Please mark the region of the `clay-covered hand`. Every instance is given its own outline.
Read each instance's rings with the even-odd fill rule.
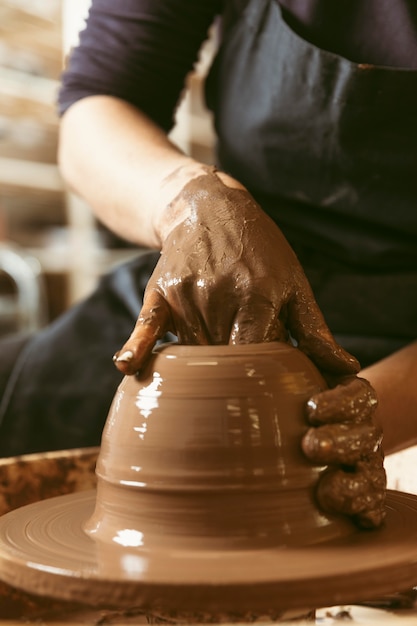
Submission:
[[[314,299],[310,286],[296,257],[280,230],[264,212],[245,188],[226,185],[219,174],[213,170],[200,175],[188,182],[170,205],[172,211],[189,215],[167,233],[162,245],[161,256],[146,288],[143,307],[131,336],[115,357],[116,366],[125,374],[133,374],[144,365],[157,340],[171,330],[183,344],[231,344],[265,342],[278,340],[287,341],[289,333],[296,339],[300,348],[322,369],[344,374],[358,372],[358,363],[335,342]]]
[[[317,394],[308,401],[307,408],[307,416],[309,423],[313,425],[303,438],[302,445],[305,454],[314,463],[328,466],[319,478],[316,495],[322,509],[330,513],[340,513],[348,515],[362,528],[375,528],[381,525],[385,516],[385,507],[386,477],[383,465],[383,453],[381,447],[382,433],[373,423],[373,418],[377,405],[377,400],[375,392],[367,380],[354,376],[341,379],[336,386]]]

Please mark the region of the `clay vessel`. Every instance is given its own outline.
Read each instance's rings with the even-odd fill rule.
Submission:
[[[95,512],[85,525],[85,529],[96,541],[146,548],[229,550],[311,545],[350,533],[353,529],[348,521],[329,517],[318,510],[314,495],[315,486],[323,467],[314,466],[303,456],[300,440],[308,427],[305,417],[305,404],[312,394],[326,387],[325,381],[310,360],[298,349],[282,342],[232,346],[191,346],[168,344],[156,350],[146,370],[139,376],[124,377],[114,398],[103,433],[101,449],[96,470],[98,482]]]

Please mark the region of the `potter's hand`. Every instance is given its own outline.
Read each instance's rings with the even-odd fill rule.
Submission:
[[[186,215],[185,220],[176,223],[163,239],[161,257],[146,288],[143,307],[132,335],[115,357],[116,366],[125,374],[133,374],[144,365],[157,340],[169,330],[177,335],[180,342],[186,344],[237,344],[288,340],[288,331],[297,340],[300,348],[322,369],[344,374],[355,373],[359,364],[335,342],[314,299],[313,294],[298,260],[281,232],[274,223],[261,209],[247,190],[227,175],[209,170],[187,183],[168,207],[167,215]]]
[[[375,528],[381,524],[385,514],[384,510],[386,479],[383,463],[383,454],[381,448],[382,435],[379,429],[373,424],[372,420],[377,404],[376,394],[367,380],[357,377],[347,377],[334,387],[317,394],[308,401],[307,414],[309,423],[313,425],[303,438],[302,445],[305,454],[312,462],[328,466],[319,479],[317,490],[318,501],[323,510],[332,513],[341,513],[352,517],[359,526],[365,528]]]

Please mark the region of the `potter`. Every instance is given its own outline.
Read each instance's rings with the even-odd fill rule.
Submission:
[[[106,1],[96,0],[81,41],[69,59],[60,94],[61,127],[60,162],[65,179],[119,235],[140,246],[162,248],[161,261],[153,277],[133,343],[123,346],[127,333],[117,314],[130,312],[129,332],[141,308],[142,287],[151,261],[141,272],[118,275],[98,305],[95,298],[75,312],[72,324],[55,327],[33,340],[14,372],[2,411],[2,449],[39,449],[64,443],[80,445],[98,437],[108,405],[104,390],[113,390],[105,360],[82,358],[87,340],[101,353],[122,347],[118,360],[134,370],[142,364],[163,327],[191,322],[191,333],[201,342],[206,335],[215,343],[223,313],[229,323],[236,276],[239,295],[236,327],[229,327],[231,341],[284,339],[287,329],[296,337],[299,346],[325,370],[337,370],[324,360],[337,354],[339,367],[354,372],[353,361],[339,351],[322,323],[299,264],[305,269],[332,332],[338,334],[345,348],[356,341],[354,355],[369,347],[367,364],[376,363],[373,380],[380,393],[379,422],[394,439],[385,438],[384,445],[407,445],[413,435],[414,390],[403,370],[409,359],[398,348],[416,337],[414,292],[416,259],[415,232],[414,117],[415,17],[396,2],[384,8],[385,25],[400,19],[409,49],[385,28],[377,5],[345,7],[334,25],[328,4],[313,0],[311,12],[302,2],[227,2],[235,28],[221,30],[222,44],[207,85],[219,137],[218,169],[209,168],[177,149],[166,135],[185,80],[210,21],[223,10],[223,3],[211,2],[190,6],[180,1],[170,19],[171,4],[139,2],[107,12]],[[402,371],[393,385],[389,376],[394,369],[378,361],[389,353]],[[175,242],[180,243],[185,272],[182,277]],[[181,321],[180,308],[183,299],[191,309]],[[205,309],[204,287],[210,294],[210,316]],[[203,298],[190,296],[201,280]],[[364,35],[363,24],[372,26],[373,40]],[[378,517],[371,509],[368,522],[377,525]],[[195,257],[198,243],[202,244],[201,264]],[[253,335],[253,311],[260,326]],[[110,35],[105,46],[100,29]],[[81,409],[80,396],[91,400]],[[159,71],[148,71],[150,59]],[[338,387],[341,398],[348,389]]]

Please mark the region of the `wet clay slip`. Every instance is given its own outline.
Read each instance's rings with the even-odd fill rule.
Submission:
[[[58,497],[15,510],[0,518],[0,579],[32,593],[99,606],[142,607],[146,610],[225,612],[268,612],[357,602],[413,586],[417,580],[417,497],[390,490],[387,495],[387,516],[384,525],[376,531],[360,531],[342,517],[329,517],[318,510],[314,497],[315,484],[324,468],[311,465],[301,453],[301,438],[308,428],[305,418],[305,402],[326,384],[307,356],[283,342],[233,346],[193,346],[167,345],[156,350],[147,368],[140,377],[126,377],[118,388],[105,426],[97,467],[97,490]]]

